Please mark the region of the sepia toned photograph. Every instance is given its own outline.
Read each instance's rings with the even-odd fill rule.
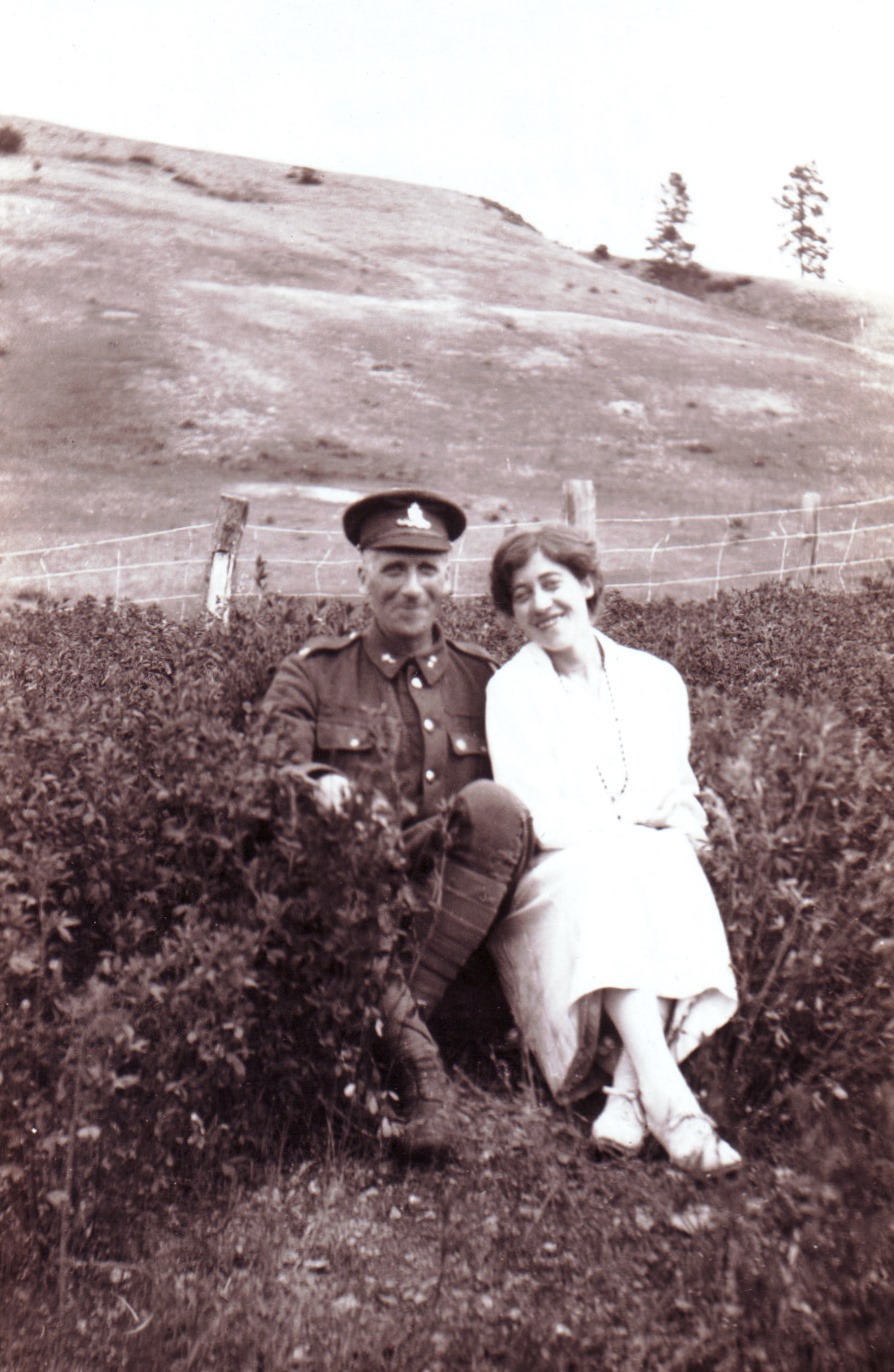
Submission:
[[[699,0],[260,1],[256,4],[31,0],[0,25],[0,1372],[887,1372],[894,1357],[894,193],[886,164],[891,24],[877,4],[792,1],[733,9]]]

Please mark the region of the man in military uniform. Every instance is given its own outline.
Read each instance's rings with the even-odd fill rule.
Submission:
[[[400,1147],[408,1157],[441,1155],[449,1151],[453,1124],[450,1086],[437,1048],[419,1010],[429,1015],[504,908],[531,853],[530,820],[516,797],[491,780],[484,728],[485,686],[496,665],[482,647],[446,639],[437,621],[439,607],[448,590],[449,546],[465,531],[465,515],[455,503],[428,491],[398,490],[374,494],[352,504],[343,514],[344,534],[360,551],[359,582],[372,611],[372,623],[364,633],[314,638],[282,663],[263,702],[268,728],[275,733],[279,758],[305,775],[321,807],[340,808],[351,791],[352,778],[380,771],[385,794],[396,777],[404,838],[414,874],[433,881],[440,898],[430,927],[416,931],[419,953],[408,980],[389,983],[383,995],[384,1043],[403,1070],[410,1089]]]

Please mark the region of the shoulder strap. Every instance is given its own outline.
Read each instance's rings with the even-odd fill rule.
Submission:
[[[360,635],[356,630],[344,635],[320,635],[307,640],[298,652],[298,657],[302,660],[319,653],[337,653],[359,639]]]
[[[459,641],[451,638],[445,640],[452,649],[462,654],[476,658],[485,662],[495,671],[499,664],[490,651],[479,644],[463,640]]]

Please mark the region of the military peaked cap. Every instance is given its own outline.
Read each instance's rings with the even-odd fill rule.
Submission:
[[[458,505],[438,494],[423,490],[401,489],[374,493],[355,502],[344,511],[342,521],[345,534],[349,541],[361,550],[374,548],[448,552],[451,542],[460,537],[466,526],[465,514]]]

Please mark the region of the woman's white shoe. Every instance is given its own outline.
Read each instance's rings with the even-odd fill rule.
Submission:
[[[609,1099],[603,1110],[593,1123],[591,1132],[592,1142],[600,1152],[622,1158],[632,1158],[638,1155],[645,1141],[647,1131],[645,1115],[637,1094],[606,1086],[604,1090]]]
[[[708,1115],[700,1112],[676,1116],[660,1127],[650,1122],[652,1132],[666,1150],[673,1165],[693,1175],[720,1175],[737,1169],[743,1161],[741,1155],[718,1135],[715,1125]]]

